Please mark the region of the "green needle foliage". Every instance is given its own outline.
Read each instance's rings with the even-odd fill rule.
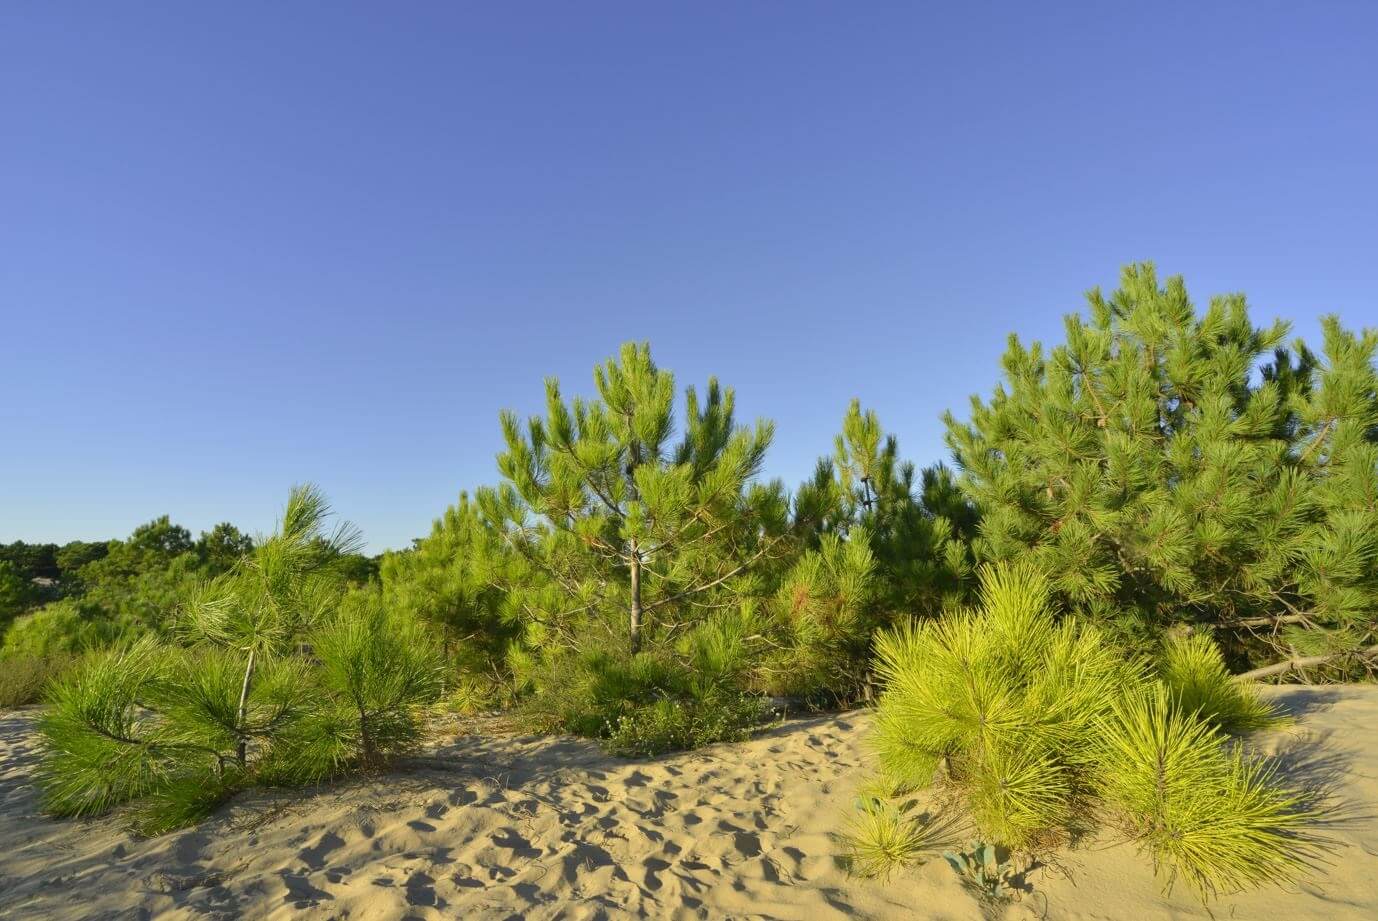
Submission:
[[[1171,636],[1167,642],[1159,669],[1161,679],[1171,694],[1173,702],[1185,712],[1198,714],[1202,719],[1228,732],[1245,733],[1267,728],[1278,723],[1280,717],[1275,707],[1262,698],[1255,686],[1232,679],[1216,644],[1206,635],[1198,633],[1184,636]]]
[[[866,680],[872,632],[886,623],[874,599],[877,591],[876,564],[867,532],[856,528],[845,541],[837,534],[822,534],[818,550],[806,551],[787,573],[769,606],[779,635],[779,648],[762,663],[763,684],[770,692],[821,704],[834,704],[856,699]]]
[[[50,707],[40,723],[46,749],[36,778],[44,790],[46,808],[55,814],[81,817],[101,814],[152,789],[162,773],[159,760],[148,738],[153,718],[138,704],[143,691],[156,676],[162,655],[152,640],[143,640],[124,651],[98,654],[54,684],[49,697]]]
[[[1183,622],[1220,624],[1239,663],[1333,655],[1335,663],[1355,661],[1345,654],[1378,651],[1378,367],[1378,330],[1348,333],[1333,316],[1324,321],[1324,355],[1317,355],[1300,342],[1286,349],[1286,323],[1254,327],[1242,294],[1215,298],[1199,313],[1177,276],[1161,286],[1151,264],[1126,268],[1119,291],[1107,297],[1090,292],[1090,317],[1068,316],[1065,342],[1049,350],[1012,339],[1003,361],[1005,380],[986,402],[974,397],[968,424],[947,416],[948,440],[961,473],[959,486],[983,513],[973,549],[981,561],[1031,560],[1047,571],[1060,599],[1149,648],[1163,626]]]
[[[700,643],[717,615],[752,616],[770,591],[778,559],[788,555],[786,498],[780,484],[755,482],[773,431],[768,421],[746,428],[735,423],[733,392],[710,380],[705,391],[685,390],[683,414],[676,419],[674,378],[655,364],[646,345],[629,344],[595,372],[596,398],[566,401],[556,380],[546,381],[546,413],[522,426],[511,412],[501,417],[506,449],[497,459],[505,483],[475,494],[480,517],[470,542],[478,558],[462,562],[492,593],[485,602],[514,633],[504,660],[514,689],[538,725],[612,738],[615,748],[644,752],[739,735],[750,707],[738,706],[744,688],[723,684],[699,667]],[[750,676],[735,669],[730,683],[745,685]]]
[[[369,595],[352,598],[333,619],[312,634],[311,647],[320,664],[315,674],[316,692],[305,715],[285,735],[269,771],[275,782],[311,783],[355,769],[375,770],[415,747],[421,735],[420,708],[437,700],[443,687],[443,662],[433,634],[407,615],[390,611]]]
[[[752,430],[734,424],[734,394],[711,379],[702,402],[692,387],[686,391],[682,440],[674,444],[674,376],[654,364],[647,345],[628,344],[594,373],[599,399],[564,401],[557,381],[547,380],[547,415],[531,419],[524,430],[511,412],[501,418],[507,449],[498,464],[509,485],[506,495],[485,490],[478,499],[489,519],[505,523],[512,547],[563,591],[531,593],[532,622],[575,631],[584,622],[621,611],[620,621],[605,621],[634,655],[656,637],[697,618],[690,602],[713,603],[749,577],[750,565],[768,555],[775,542],[761,525],[783,521],[783,499],[777,487],[752,486],[772,437],[773,426],[762,419]]]
[[[1164,684],[1120,698],[1111,714],[1099,722],[1101,748],[1097,758],[1098,793],[1153,858],[1155,867],[1169,885],[1181,875],[1203,899],[1260,884],[1289,882],[1304,874],[1324,851],[1324,842],[1309,830],[1318,819],[1306,795],[1278,786],[1273,766],[1224,741],[1216,727],[1178,705]]]
[[[230,571],[199,586],[186,610],[178,646],[148,636],[126,649],[95,654],[55,683],[43,722],[44,754],[39,773],[49,811],[65,815],[98,815],[133,800],[135,825],[147,833],[158,833],[199,820],[236,791],[255,782],[309,782],[356,768],[371,768],[412,745],[421,733],[415,708],[436,698],[441,672],[431,637],[410,616],[386,614],[366,590],[347,604],[341,565],[358,541],[348,526],[325,530],[328,507],[317,489],[293,489],[277,532],[255,545]]]
[[[971,539],[976,532],[977,511],[959,491],[948,469],[940,465],[917,473],[914,464],[900,460],[897,438],[886,434],[875,411],[863,411],[859,400],[853,400],[843,420],[842,431],[837,437],[833,457],[820,459],[812,479],[801,486],[794,500],[793,529],[808,548],[816,548],[822,535],[833,533],[846,536],[858,528],[866,530],[875,563],[874,605],[884,613],[937,614],[944,606],[966,601],[972,585]]]
[[[513,564],[502,534],[484,520],[476,503],[462,493],[457,504],[448,508],[427,537],[417,540],[412,550],[385,554],[381,566],[382,598],[387,608],[416,617],[439,631],[443,656],[452,671],[447,677],[449,686],[478,685],[480,677],[489,688],[504,676],[504,661],[508,645],[520,636],[520,612],[514,609],[504,583]]]
[[[1052,585],[1037,569],[1026,563],[983,568],[979,607],[880,634],[875,672],[885,685],[876,709],[875,742],[883,784],[897,791],[939,783],[960,794],[977,829],[985,838],[1014,849],[1038,848],[1079,832],[1097,800],[1108,806],[1169,871],[1169,878],[1184,874],[1203,897],[1240,885],[1291,880],[1320,846],[1306,830],[1314,820],[1304,795],[1279,786],[1271,768],[1225,743],[1220,726],[1245,729],[1268,724],[1272,712],[1247,688],[1229,680],[1217,651],[1204,636],[1171,644],[1161,678],[1092,623],[1054,615]]]
[[[900,869],[923,861],[941,852],[953,843],[953,824],[943,816],[919,813],[914,802],[898,803],[880,797],[863,795],[841,836],[847,868],[854,875],[868,878],[887,879]]]

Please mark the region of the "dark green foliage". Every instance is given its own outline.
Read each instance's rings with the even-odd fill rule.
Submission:
[[[0,560],[0,635],[14,618],[25,611],[31,602],[33,594],[31,582],[23,577],[19,570],[7,560]]]
[[[767,606],[774,646],[761,665],[761,685],[772,693],[785,695],[813,705],[841,706],[869,695],[871,643],[875,630],[921,615],[935,615],[944,604],[960,603],[972,589],[970,541],[977,519],[975,509],[960,495],[948,471],[941,466],[924,471],[918,483],[913,465],[899,461],[897,439],[885,435],[874,412],[863,412],[858,401],[852,401],[832,460],[821,460],[815,475],[795,496],[791,534],[799,548],[791,566],[771,575],[779,585]]]
[[[508,645],[520,635],[520,619],[509,603],[509,594],[503,587],[510,562],[504,536],[486,522],[468,496],[463,494],[433,525],[430,536],[416,541],[413,550],[384,554],[381,565],[382,602],[390,609],[411,615],[431,625],[439,633],[443,656],[452,667],[450,683],[457,684],[464,675],[471,682],[480,676],[490,683],[505,674],[504,660]]]
[[[985,560],[1033,560],[1050,573],[1056,591],[1067,603],[1151,647],[1161,626],[1180,621],[1221,623],[1233,635],[1232,653],[1258,659],[1361,648],[1374,642],[1378,584],[1378,330],[1352,335],[1327,318],[1323,359],[1298,342],[1293,353],[1281,348],[1287,325],[1253,326],[1241,295],[1214,298],[1205,313],[1196,312],[1179,277],[1161,287],[1151,265],[1126,268],[1120,290],[1108,298],[1091,292],[1089,321],[1068,316],[1065,343],[1049,351],[1012,340],[1004,361],[1005,380],[986,403],[974,398],[969,425],[948,416],[948,438],[961,471],[961,487],[983,512],[975,552]]]
[[[217,574],[229,571],[245,556],[252,552],[254,545],[254,540],[229,522],[223,522],[214,526],[211,531],[202,533],[196,544],[195,550],[204,567],[211,574]]]
[[[83,566],[103,558],[109,553],[110,547],[109,542],[103,541],[88,542],[82,541],[73,541],[57,549],[55,563],[59,573],[57,578],[62,581],[69,581]]]
[[[900,460],[897,438],[885,434],[874,411],[863,411],[859,400],[853,400],[844,418],[842,433],[837,436],[833,459],[821,459],[812,480],[802,485],[794,500],[794,532],[812,547],[823,533],[846,535],[856,528],[865,528],[876,563],[873,604],[885,615],[936,614],[944,605],[964,601],[972,589],[970,541],[976,532],[977,509],[962,496],[948,470],[941,465],[924,470],[917,480],[915,465]]]
[[[867,531],[857,528],[845,540],[835,533],[822,534],[817,550],[806,551],[786,575],[768,606],[778,642],[760,666],[761,683],[768,692],[822,705],[834,705],[857,699],[868,677],[872,632],[889,622],[877,601],[877,567]]]
[[[60,549],[57,544],[28,544],[22,541],[18,541],[8,544],[0,544],[0,560],[10,564],[22,579],[27,582],[37,578],[56,580],[62,575],[56,560]]]
[[[36,609],[31,621],[15,633],[5,648],[14,653],[39,654],[39,650],[72,651],[108,647],[148,633],[163,633],[171,628],[178,608],[186,602],[200,581],[227,572],[254,543],[230,524],[220,524],[193,543],[188,531],[163,516],[137,528],[126,541],[72,542],[63,546],[14,544],[2,549],[23,562],[40,582],[29,582],[26,608]],[[6,620],[0,604],[0,631]],[[5,580],[0,574],[0,595]]]

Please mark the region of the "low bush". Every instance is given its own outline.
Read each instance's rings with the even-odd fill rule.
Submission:
[[[143,632],[136,624],[113,620],[100,609],[68,599],[52,603],[14,620],[4,634],[3,653],[7,655],[40,658],[79,654],[87,651],[105,648],[137,638]]]
[[[982,838],[1016,850],[1036,850],[1076,837],[1101,805],[1148,849],[1168,884],[1184,876],[1202,898],[1265,881],[1287,882],[1302,872],[1323,843],[1308,832],[1316,817],[1303,794],[1280,786],[1272,768],[1228,741],[1223,729],[1263,726],[1273,714],[1251,689],[1230,680],[1215,646],[1202,636],[1171,643],[1159,672],[1117,647],[1100,628],[1073,618],[1055,618],[1047,579],[1030,566],[990,567],[982,573],[980,607],[880,635],[876,670],[885,687],[877,705],[875,741],[883,783],[898,791],[940,784],[955,790]]]
[[[1306,794],[1278,784],[1274,766],[1224,739],[1219,728],[1200,718],[1202,711],[1185,708],[1163,684],[1117,701],[1112,713],[1098,724],[1097,793],[1123,827],[1133,835],[1171,882],[1180,873],[1203,896],[1292,879],[1305,872],[1323,850],[1323,842],[1309,830],[1315,817]]]
[[[281,735],[271,763],[271,775],[276,782],[310,783],[356,769],[373,770],[414,748],[421,738],[420,707],[438,700],[442,686],[442,661],[432,637],[415,619],[389,612],[373,598],[359,598],[311,636],[311,648],[320,665],[312,671],[313,692],[300,717]]]
[[[42,656],[6,654],[0,656],[0,710],[38,703],[49,683],[60,676],[78,660],[76,656],[65,654]]]
[[[578,653],[545,650],[543,654],[526,653],[513,656],[514,672],[528,691],[519,709],[533,729],[560,731],[606,740],[609,750],[630,757],[645,757],[726,741],[742,740],[766,715],[765,699],[747,689],[752,659],[747,638],[751,622],[737,615],[719,615],[698,626],[672,648],[659,647],[631,655],[615,647]]]

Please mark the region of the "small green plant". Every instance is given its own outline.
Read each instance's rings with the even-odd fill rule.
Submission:
[[[413,617],[387,611],[374,597],[353,595],[338,613],[311,634],[311,647],[319,665],[312,671],[313,691],[299,718],[285,728],[263,773],[274,783],[314,783],[355,769],[374,770],[417,746],[421,737],[420,708],[437,700],[442,685],[442,661],[431,634]]]
[[[875,741],[881,776],[892,786],[916,788],[939,783],[960,796],[982,839],[1017,851],[1077,836],[1098,801],[1108,808],[1151,855],[1168,882],[1183,875],[1203,899],[1246,886],[1294,881],[1326,846],[1310,830],[1318,819],[1308,793],[1287,788],[1268,761],[1250,758],[1224,732],[1270,725],[1276,717],[1254,689],[1230,679],[1215,647],[1203,636],[1171,642],[1158,673],[1129,654],[1094,625],[1054,614],[1047,580],[1029,564],[989,567],[982,574],[981,606],[879,635],[876,670],[885,687],[876,708]]]
[[[753,696],[740,693],[722,692],[698,698],[677,699],[663,698],[625,713],[610,727],[606,742],[608,750],[624,757],[651,757],[674,751],[694,749],[719,742],[745,740],[764,716],[764,705]]]
[[[1014,864],[1008,859],[999,860],[995,846],[986,842],[976,841],[971,843],[967,850],[959,852],[949,851],[943,853],[943,857],[959,876],[967,887],[972,890],[984,901],[998,902],[1015,898],[1019,892]]]
[[[898,804],[880,796],[864,793],[857,798],[856,810],[842,834],[844,857],[848,870],[854,875],[869,878],[886,879],[905,866],[921,863],[950,843],[951,822],[939,815],[917,813],[917,804],[912,801]]]
[[[444,697],[444,708],[450,712],[461,715],[471,715],[492,709],[498,703],[498,689],[492,681],[469,675],[462,675],[454,684],[453,689]]]
[[[337,563],[355,539],[348,528],[328,534],[322,526],[329,509],[316,489],[294,488],[278,532],[260,543],[228,573],[201,585],[186,609],[179,645],[149,636],[130,646],[93,654],[51,686],[50,706],[41,723],[45,748],[38,775],[49,812],[74,816],[100,815],[131,801],[134,826],[152,835],[199,821],[235,792],[250,784],[306,784],[353,770],[376,768],[420,739],[420,710],[439,696],[441,665],[432,636],[410,615],[388,613],[370,591],[348,592]]]

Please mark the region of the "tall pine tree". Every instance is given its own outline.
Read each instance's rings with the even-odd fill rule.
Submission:
[[[1312,665],[1373,653],[1378,605],[1378,446],[1378,385],[1373,364],[1378,333],[1351,334],[1328,318],[1323,359],[1301,345],[1284,350],[1285,323],[1254,327],[1241,294],[1214,298],[1204,313],[1196,312],[1179,277],[1161,286],[1151,264],[1126,268],[1120,289],[1108,298],[1089,293],[1090,319],[1066,318],[1066,342],[1048,351],[1012,338],[1003,362],[1006,379],[987,402],[974,397],[969,423],[947,416],[948,439],[961,473],[961,486],[984,514],[974,548],[982,560],[1036,559],[1067,602],[1148,639],[1163,625],[1184,621],[1218,626],[1237,638],[1236,652]]]
[[[655,365],[647,345],[629,343],[595,372],[596,399],[565,401],[557,380],[546,381],[546,418],[532,418],[524,429],[512,412],[501,417],[506,447],[497,460],[506,484],[477,494],[487,519],[505,535],[520,567],[533,577],[525,585],[508,578],[531,640],[559,633],[572,642],[592,624],[636,654],[649,638],[668,639],[713,608],[733,605],[738,594],[755,592],[752,567],[768,558],[781,542],[785,505],[779,485],[755,483],[774,427],[762,419],[752,430],[734,423],[734,393],[710,379],[702,401],[694,388],[686,388],[682,431],[676,441],[673,375]]]

